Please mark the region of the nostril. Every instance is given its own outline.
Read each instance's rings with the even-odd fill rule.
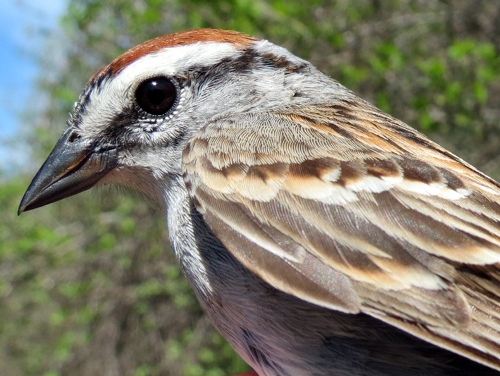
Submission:
[[[81,136],[75,132],[71,133],[71,134],[68,139],[68,142],[72,143],[73,142],[77,141],[81,139]]]

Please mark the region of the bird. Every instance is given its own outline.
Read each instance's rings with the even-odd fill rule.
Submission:
[[[137,191],[165,209],[169,239],[182,270],[214,326],[259,376],[497,375],[500,368],[500,184],[400,120],[388,115],[284,48],[265,40],[230,30],[197,29],[158,37],[128,50],[92,76],[76,102],[64,132],[27,189],[19,207],[19,214],[100,185],[120,186]]]

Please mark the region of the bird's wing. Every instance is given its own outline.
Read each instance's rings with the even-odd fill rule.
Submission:
[[[273,286],[307,301],[348,313],[365,312],[432,342],[500,369],[500,188],[497,183],[406,125],[363,102],[341,102],[329,104],[264,114],[251,114],[214,121],[197,133],[183,153],[184,180],[193,201],[209,226],[226,247],[242,264]]]

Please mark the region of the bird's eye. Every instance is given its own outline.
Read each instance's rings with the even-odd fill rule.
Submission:
[[[176,86],[168,79],[164,77],[155,77],[146,80],[140,84],[136,90],[135,95],[137,103],[141,108],[148,113],[155,115],[161,115],[167,113],[171,108],[175,102],[176,98]]]

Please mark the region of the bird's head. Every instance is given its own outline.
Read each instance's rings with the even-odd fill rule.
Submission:
[[[292,98],[303,101],[307,95],[296,95],[305,90],[299,79],[289,79],[295,75],[302,76],[301,71],[313,69],[309,64],[280,47],[236,32],[207,29],[201,29],[165,36],[148,41],[126,52],[92,77],[76,102],[67,127],[54,149],[31,183],[19,207],[19,213],[45,205],[86,190],[97,184],[118,184],[140,191],[162,202],[163,181],[181,174],[181,153],[189,139],[195,132],[214,119],[232,113],[281,106]]]

